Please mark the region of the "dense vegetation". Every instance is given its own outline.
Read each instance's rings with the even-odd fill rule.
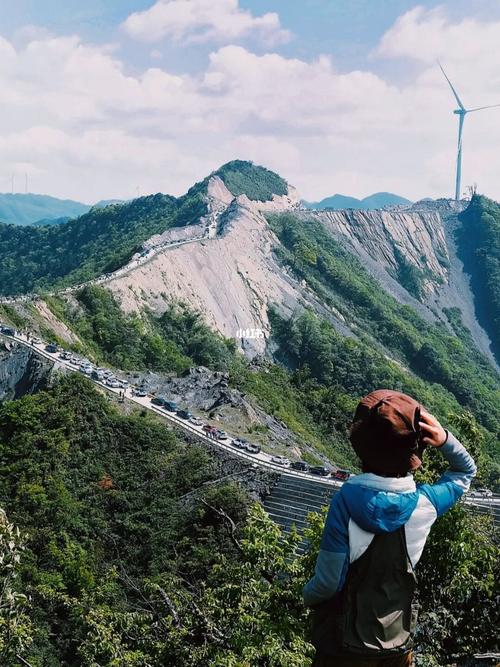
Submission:
[[[0,224],[0,292],[7,295],[28,292],[56,284],[77,283],[114,270],[127,262],[143,241],[173,224],[176,211],[176,199],[165,195],[156,195],[141,198],[125,204],[92,209],[83,216],[61,225],[37,227],[21,227]]]
[[[293,554],[296,535],[284,540],[259,506],[252,506],[244,489],[226,478],[225,464],[196,444],[187,443],[145,414],[122,416],[83,377],[63,377],[51,390],[0,406],[0,503],[7,515],[0,513],[0,663],[6,667],[28,664],[34,667],[189,667],[215,665],[223,667],[309,667],[312,651],[308,641],[308,618],[301,602],[301,588],[312,572],[322,526],[321,517],[313,518],[309,535],[312,549],[302,557]],[[419,665],[448,665],[451,656],[495,648],[495,578],[498,562],[489,522],[457,509],[438,523],[419,567],[422,595],[421,630],[418,637]],[[474,433],[467,421],[455,424],[459,435],[469,445],[466,432]],[[441,464],[436,455],[426,473],[432,479]]]
[[[263,167],[257,166],[247,161],[235,160],[226,164],[215,173],[221,178],[226,186],[234,196],[245,194],[249,199],[254,200],[264,201],[272,199],[273,195],[283,195],[287,194],[288,188],[286,181],[277,174]]]
[[[424,270],[420,269],[407,259],[398,247],[394,243],[394,254],[397,264],[397,271],[395,271],[393,277],[411,294],[420,301],[425,294],[424,285],[426,279],[432,279],[435,284],[440,278],[427,268]]]
[[[457,230],[457,237],[460,254],[466,271],[471,274],[471,285],[475,295],[477,312],[479,320],[488,333],[492,341],[492,349],[500,364],[500,208],[499,204],[482,196],[474,195],[467,209],[459,215],[460,226]]]
[[[89,355],[97,361],[125,370],[143,370],[148,369],[164,372],[172,371],[180,373],[195,365],[204,365],[217,370],[227,369],[234,351],[234,341],[224,339],[212,331],[203,321],[199,313],[191,311],[181,303],[172,303],[159,318],[147,312],[140,317],[135,314],[124,314],[110,291],[98,286],[87,286],[75,293],[76,306],[71,307],[61,298],[47,297],[47,303],[57,317],[76,332],[83,344],[79,351]]]

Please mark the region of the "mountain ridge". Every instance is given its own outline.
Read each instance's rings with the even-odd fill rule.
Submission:
[[[346,209],[375,209],[393,206],[409,205],[413,202],[405,198],[395,194],[387,192],[378,192],[361,199],[340,194],[336,194],[325,198],[317,202],[310,202],[303,200],[302,203],[305,208],[318,210],[327,209],[339,210]]]

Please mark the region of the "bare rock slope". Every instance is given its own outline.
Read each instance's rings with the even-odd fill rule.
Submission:
[[[264,352],[269,331],[268,307],[273,304],[285,317],[307,305],[329,319],[344,335],[354,335],[334,310],[323,305],[307,286],[278,264],[272,251],[280,243],[264,219],[267,212],[292,210],[307,224],[312,220],[318,220],[327,231],[358,257],[381,286],[401,302],[412,306],[428,321],[440,319],[448,326],[444,308],[458,307],[479,348],[495,364],[489,345],[489,339],[475,318],[473,297],[455,253],[451,229],[461,208],[448,200],[418,203],[412,206],[384,210],[300,211],[298,193],[289,185],[287,195],[277,196],[266,202],[252,201],[243,194],[235,198],[216,174],[207,183],[208,213],[189,233],[198,235],[195,242],[163,249],[145,263],[111,280],[108,285],[126,311],[140,311],[146,307],[158,313],[163,312],[171,300],[182,300],[190,307],[201,312],[209,325],[227,337],[235,338],[249,356]],[[423,294],[418,299],[406,289],[399,279],[402,262],[419,272]],[[258,337],[240,335],[252,329]],[[200,229],[204,238],[199,239]]]
[[[171,299],[180,299],[203,314],[207,322],[226,337],[239,338],[238,334],[241,329],[262,330],[265,336],[269,330],[267,309],[270,304],[279,304],[289,315],[303,299],[301,286],[279,268],[272,254],[272,248],[279,242],[269,228],[263,215],[264,210],[284,210],[296,206],[299,197],[291,187],[287,196],[275,196],[271,202],[252,202],[244,195],[234,198],[219,178],[212,178],[209,184],[209,206],[219,230],[219,234],[200,242],[172,248],[160,253],[149,262],[126,275],[110,282],[109,286],[127,311],[140,310],[146,306],[157,312],[164,310]],[[249,338],[242,343],[253,352],[262,352],[265,347],[265,338]]]

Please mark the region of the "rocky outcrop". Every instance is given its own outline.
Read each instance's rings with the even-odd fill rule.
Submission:
[[[203,314],[207,323],[226,337],[236,338],[240,345],[250,356],[264,352],[269,331],[268,308],[271,304],[277,304],[285,315],[289,315],[309,298],[300,284],[280,268],[271,251],[279,242],[268,226],[263,214],[263,210],[285,210],[298,205],[298,195],[292,187],[286,196],[276,196],[270,202],[255,202],[242,195],[235,199],[220,180],[216,178],[208,185],[212,211],[217,211],[219,216],[225,216],[223,226],[214,238],[164,250],[147,263],[124,276],[107,283],[126,311],[141,311],[145,306],[161,314],[171,299],[180,299]],[[263,333],[248,338],[239,334],[246,330]]]
[[[229,430],[234,434],[246,437],[255,429],[265,434],[265,441],[269,448],[285,446],[296,449],[307,448],[285,424],[260,408],[242,392],[229,386],[229,374],[212,370],[202,366],[192,368],[181,377],[160,375],[155,373],[140,373],[128,374],[127,379],[134,384],[140,384],[153,394],[166,396],[170,400],[175,401],[179,406],[188,408],[193,411]]]
[[[8,341],[0,338],[0,402],[19,398],[24,395],[34,393],[46,387],[53,371],[54,364],[38,355],[26,346]]]
[[[494,367],[499,368],[490,349],[490,339],[476,318],[473,294],[461,262],[457,256],[454,231],[458,223],[457,216],[464,208],[465,202],[443,199],[434,201],[425,200],[409,206],[383,210],[345,210],[303,211],[299,213],[306,225],[311,220],[318,220],[331,235],[357,256],[365,267],[382,286],[385,290],[402,303],[412,306],[427,321],[441,320],[451,331],[445,309],[458,308],[464,325],[469,329],[478,348],[489,360]],[[415,268],[422,287],[420,296],[408,290],[401,277],[402,262]]]
[[[416,210],[412,209],[378,210],[329,210],[308,214],[319,220],[333,235],[339,235],[349,240],[357,254],[364,252],[381,265],[392,275],[397,275],[400,269],[401,256],[422,273],[423,288],[426,293],[435,292],[448,278],[449,256],[441,217],[436,210]]]

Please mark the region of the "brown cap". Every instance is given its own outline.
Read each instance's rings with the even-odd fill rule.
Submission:
[[[385,389],[380,389],[369,394],[360,401],[356,409],[350,433],[350,441],[366,469],[377,474],[388,476],[404,475],[409,471],[417,469],[421,465],[424,446],[421,442],[419,425],[421,406],[416,400],[401,392]]]

